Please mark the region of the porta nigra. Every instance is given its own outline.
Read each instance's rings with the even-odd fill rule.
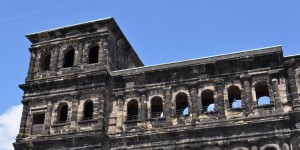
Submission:
[[[285,57],[281,46],[276,46],[251,50],[216,56],[151,66],[145,66],[127,40],[113,18],[103,19],[59,28],[26,35],[32,44],[29,50],[31,55],[28,73],[24,84],[18,85],[24,92],[22,99],[23,109],[19,133],[14,144],[15,150],[91,150],[100,149],[107,150],[140,149],[171,150],[175,149],[223,150],[300,150],[300,55],[289,56]]]

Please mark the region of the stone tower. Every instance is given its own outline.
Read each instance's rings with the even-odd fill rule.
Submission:
[[[144,66],[112,17],[26,35],[32,43],[30,50],[31,55],[28,74],[24,83],[19,86],[24,92],[23,101],[23,110],[19,133],[14,144],[16,150],[79,149],[165,149],[240,150],[299,150],[300,138],[300,102],[299,98],[300,86],[300,55],[284,57],[281,46],[270,47],[204,58],[151,66]]]

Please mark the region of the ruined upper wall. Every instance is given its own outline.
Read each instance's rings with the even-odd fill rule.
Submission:
[[[26,35],[27,37],[32,43],[30,48],[31,56],[28,74],[26,80],[27,82],[41,80],[47,80],[57,78],[62,78],[67,74],[68,76],[75,75],[79,73],[98,72],[101,70],[108,70],[106,71],[124,69],[143,66],[143,64],[118,26],[113,18],[104,18],[106,19],[97,20],[58,28]]]

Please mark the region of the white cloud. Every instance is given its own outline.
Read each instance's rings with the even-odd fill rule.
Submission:
[[[14,149],[12,143],[15,142],[15,139],[19,131],[20,122],[21,118],[22,110],[22,105],[16,105],[18,106],[13,106],[7,110],[7,111],[2,114],[0,114],[0,150],[12,150]]]

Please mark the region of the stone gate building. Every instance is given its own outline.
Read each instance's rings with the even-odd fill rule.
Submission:
[[[270,47],[204,58],[145,67],[112,17],[99,20],[88,22],[27,35],[32,44],[29,50],[31,54],[28,74],[24,83],[19,86],[24,92],[23,101],[23,109],[19,133],[14,144],[15,149],[22,150],[72,149],[76,150],[113,149],[150,149],[161,150],[184,149],[219,150],[299,150],[300,122],[300,55],[283,57],[282,46]]]

